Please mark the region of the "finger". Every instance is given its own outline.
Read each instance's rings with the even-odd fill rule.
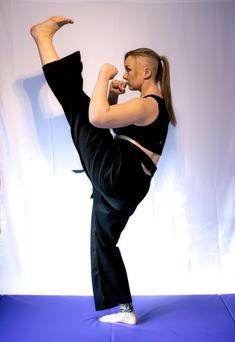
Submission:
[[[118,81],[113,81],[113,84],[112,85],[114,89],[119,89],[120,87],[120,82]]]
[[[125,82],[121,82],[119,88],[121,91],[124,91],[126,86],[126,83]]]

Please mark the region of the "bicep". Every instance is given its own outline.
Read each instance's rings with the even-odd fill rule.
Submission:
[[[105,115],[105,116],[101,118],[100,122],[97,123],[97,127],[106,128],[118,128],[126,126],[133,124],[144,124],[150,120],[151,121],[156,112],[156,108],[148,103],[145,99],[138,98],[134,99],[128,101],[124,103],[112,105],[109,107],[109,111]]]

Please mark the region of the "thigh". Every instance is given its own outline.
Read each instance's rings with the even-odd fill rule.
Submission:
[[[151,176],[146,175],[142,167],[141,162],[133,151],[128,144],[124,141],[116,140],[119,152],[116,162],[114,159],[112,166],[113,171],[113,175],[112,182],[108,182],[106,178],[110,178],[110,171],[102,178],[103,183],[108,185],[105,189],[105,193],[107,200],[111,201],[113,205],[121,210],[135,210],[136,206],[141,202],[146,195],[149,190],[151,181]]]

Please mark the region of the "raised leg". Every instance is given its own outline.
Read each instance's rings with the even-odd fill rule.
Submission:
[[[58,60],[59,58],[53,44],[53,37],[56,32],[63,26],[67,24],[73,24],[73,20],[71,19],[59,16],[54,16],[41,23],[35,25],[31,28],[30,32],[36,43],[39,53],[42,65]]]

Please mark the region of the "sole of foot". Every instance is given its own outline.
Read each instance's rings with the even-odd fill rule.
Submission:
[[[72,24],[75,22],[71,19],[60,16],[54,16],[41,23],[32,26],[30,32],[32,36],[35,40],[42,38],[52,38],[52,37],[59,28],[67,24]]]

